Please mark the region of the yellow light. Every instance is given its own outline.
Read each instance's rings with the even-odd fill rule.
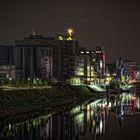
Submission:
[[[90,81],[90,78],[87,78],[87,81]]]
[[[63,40],[62,36],[59,36],[59,40]]]
[[[74,34],[73,29],[69,28],[67,31],[70,37],[71,35],[72,37],[73,32]]]
[[[68,37],[67,40],[72,40],[72,38],[70,37]]]

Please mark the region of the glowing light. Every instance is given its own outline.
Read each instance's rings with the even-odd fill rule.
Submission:
[[[100,51],[96,51],[96,53],[103,53]]]
[[[100,123],[100,133],[102,133],[103,127],[103,123],[101,118]]]
[[[116,73],[111,74],[114,76],[116,76]]]
[[[99,92],[103,91],[103,92],[107,91],[105,89],[97,85],[87,85],[96,91]]]
[[[63,40],[62,36],[59,36],[59,40]]]
[[[10,123],[9,125],[9,130],[11,130],[11,126],[12,127]]]
[[[110,76],[109,72],[108,74],[107,72],[107,76]]]
[[[10,76],[9,80],[11,81],[12,79]]]
[[[72,37],[73,32],[74,33],[72,28],[69,28],[67,31],[70,37],[71,35]]]
[[[70,37],[68,37],[67,40],[72,40],[72,38]]]
[[[100,62],[100,68],[102,69],[103,68],[103,64],[101,60]]]
[[[90,110],[91,108],[91,106],[89,105],[87,105],[87,110]]]

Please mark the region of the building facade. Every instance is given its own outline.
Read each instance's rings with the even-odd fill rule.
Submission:
[[[98,46],[94,49],[93,50],[89,50],[83,47],[79,47],[79,41],[74,38],[72,30],[68,30],[68,34],[67,35],[63,35],[57,34],[56,36],[52,37],[47,37],[40,35],[33,34],[28,37],[24,37],[24,39],[22,40],[16,40],[15,42],[15,46],[13,47],[0,47],[0,68],[2,72],[0,73],[4,73],[4,67],[5,69],[5,74],[7,71],[8,70],[13,72],[8,72],[14,74],[14,80],[16,76],[16,78],[31,79],[37,78],[41,79],[45,79],[55,81],[65,81],[68,79],[77,77],[83,80],[84,81],[89,82],[99,80],[104,77],[105,73],[105,51],[103,47],[102,46]],[[12,77],[10,75],[10,73],[8,77]],[[4,65],[9,65],[7,66],[2,66]]]
[[[18,77],[31,78],[35,77],[47,79],[58,80],[65,80],[75,75],[75,64],[76,58],[78,51],[79,46],[78,41],[69,36],[66,36],[58,35],[54,37],[46,37],[38,35],[32,35],[29,37],[24,38],[24,40],[19,40],[15,41],[14,60],[15,60],[16,70],[16,76]]]
[[[0,79],[6,78],[10,78],[15,79],[15,71],[14,58],[13,54],[14,46],[12,46],[0,45]]]
[[[120,58],[120,60],[119,58],[116,62],[116,72],[118,79],[125,81],[125,80],[129,80],[133,81],[138,80],[140,79],[140,73],[139,75],[140,71],[140,68],[135,61],[129,60],[125,60]]]
[[[24,40],[19,40],[15,41],[14,60],[15,60],[16,70],[16,75],[17,77],[30,78],[35,78],[35,77],[47,79],[51,79],[52,77],[52,53],[54,42],[54,38],[46,38],[42,36],[38,35],[32,35],[29,37],[24,38]]]

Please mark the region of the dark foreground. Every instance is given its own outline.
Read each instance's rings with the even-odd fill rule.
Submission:
[[[88,99],[93,98],[97,98],[97,94],[92,94],[94,93],[84,86],[72,86],[67,85],[63,86],[58,86],[50,88],[34,89],[26,89],[12,90],[8,90],[4,91],[0,90],[0,119],[3,118],[12,116],[16,115],[21,115],[27,113],[37,113],[39,114],[44,112],[48,113],[57,112],[55,111],[61,112],[67,109],[67,108],[64,107],[67,106],[68,107],[74,104],[78,104],[78,103],[86,101]]]
[[[139,126],[140,128],[140,98],[137,94],[123,93],[124,94],[113,96],[109,100],[105,99],[107,98],[94,100],[88,103],[81,104],[68,109],[68,110],[55,115],[47,114],[41,117],[32,118],[25,116],[5,118],[0,124],[0,139],[21,140],[79,140],[132,140],[132,139],[136,140],[140,140]],[[68,108],[69,104],[67,107]]]

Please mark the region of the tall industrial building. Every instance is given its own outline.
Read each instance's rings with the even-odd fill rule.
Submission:
[[[48,38],[38,35],[32,35],[28,37],[23,38],[25,39],[23,40],[19,40],[15,41],[14,59],[16,67],[16,76],[19,77],[29,78],[38,77],[42,78],[49,79],[52,77],[52,56],[52,52],[54,40],[54,38]]]
[[[68,34],[67,36],[59,35],[54,36],[56,37],[46,37],[39,35],[32,35],[28,37],[25,37],[24,40],[19,40],[15,41],[14,60],[15,60],[16,70],[17,77],[31,78],[36,77],[48,79],[59,80],[64,80],[69,78],[75,75],[75,64],[76,56],[77,56],[79,52],[78,47],[79,49],[78,41],[74,39],[72,35]]]

